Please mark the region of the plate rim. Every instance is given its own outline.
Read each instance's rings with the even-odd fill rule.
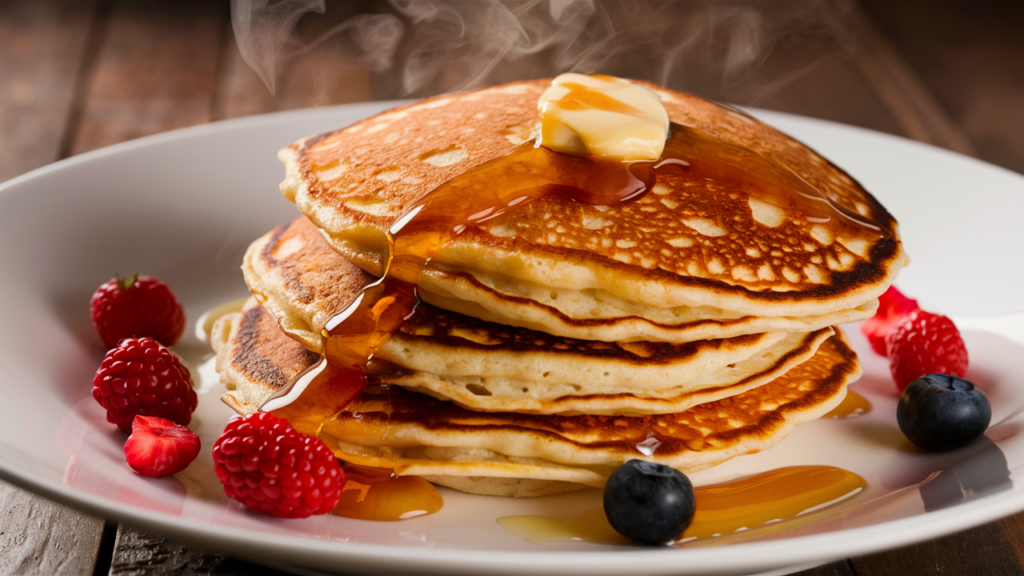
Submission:
[[[660,549],[622,549],[622,553],[602,551],[559,551],[539,549],[528,553],[488,550],[425,549],[376,544],[342,542],[239,528],[225,532],[220,526],[123,503],[43,478],[0,456],[0,479],[87,513],[162,533],[183,541],[230,550],[241,550],[243,555],[277,563],[288,557],[315,561],[313,567],[342,558],[356,561],[358,565],[402,570],[517,571],[537,569],[552,570],[577,570],[584,567],[595,573],[611,573],[642,568],[649,571],[678,571],[678,554],[687,554],[687,571],[748,571],[821,562],[889,549],[946,535],[998,519],[1024,509],[1024,490],[991,495],[950,508],[856,528],[769,541],[731,544],[730,551],[741,547],[743,554],[734,554],[723,564],[718,546],[682,550]],[[0,202],[9,194],[16,194],[22,185],[50,174],[134,150],[190,138],[277,123],[340,114],[350,115],[357,120],[407,101],[366,102],[274,112],[192,126],[130,140],[57,161],[0,183]],[[887,144],[923,149],[946,159],[955,158],[974,169],[994,170],[1024,180],[1020,174],[961,154],[891,134],[795,114],[745,108],[770,124],[802,124],[884,140]]]

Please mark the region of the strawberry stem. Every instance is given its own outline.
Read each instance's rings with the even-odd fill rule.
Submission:
[[[115,274],[115,277],[119,286],[122,291],[126,291],[134,285],[137,279],[138,275],[137,270],[129,276],[125,277]]]

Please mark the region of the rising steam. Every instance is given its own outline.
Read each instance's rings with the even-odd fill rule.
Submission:
[[[276,62],[278,54],[298,20],[308,12],[324,13],[325,9],[324,0],[294,0],[290,1],[258,0],[231,0],[231,14],[233,31],[243,58],[260,77],[272,93],[276,93]]]
[[[273,93],[279,68],[333,36],[346,35],[344,59],[357,61],[371,72],[382,73],[385,96],[421,95],[476,87],[518,79],[556,75],[564,71],[598,72],[653,81],[669,87],[748,104],[755,103],[843,48],[835,34],[850,11],[852,0],[744,2],[726,0],[662,1],[533,0],[521,1],[480,0],[452,2],[423,0],[394,0],[369,12],[354,15],[317,37],[303,41],[291,34],[302,15],[329,11],[323,0],[232,0],[232,23],[241,53]],[[777,49],[787,57],[768,60]]]

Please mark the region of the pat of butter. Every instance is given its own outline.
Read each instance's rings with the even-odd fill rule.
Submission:
[[[616,77],[567,73],[555,78],[551,86],[542,95],[538,104],[541,117],[541,134],[538,144],[558,152],[621,161],[655,161],[661,156],[668,133],[669,121],[667,113],[657,94],[647,88]]]

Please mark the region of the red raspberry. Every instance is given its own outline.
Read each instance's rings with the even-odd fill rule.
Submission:
[[[107,352],[93,380],[93,396],[107,411],[107,419],[128,434],[132,431],[132,421],[136,415],[155,416],[168,419],[182,425],[188,424],[197,405],[197,398],[189,371],[183,366],[175,355],[152,338],[125,338],[114,348]]]
[[[879,299],[879,305],[876,315],[862,323],[860,329],[867,338],[874,351],[882,356],[887,356],[886,343],[886,335],[908,315],[919,308],[917,301],[907,298],[894,286],[890,286],[886,292]]]
[[[183,333],[185,326],[185,314],[182,306],[165,283],[153,277],[132,275],[126,278],[116,277],[99,287],[92,297],[90,305],[92,319],[106,347],[111,348],[124,338],[151,336],[167,347],[173,345]]]
[[[157,478],[174,474],[183,470],[196,458],[200,450],[200,438],[188,428],[162,418],[137,415],[132,422],[132,434],[126,442],[124,448],[127,462],[132,469],[144,476]]]
[[[345,480],[345,475],[336,458],[321,440],[297,432],[284,420],[269,413],[258,413],[232,419],[214,445],[213,452],[216,473],[227,495],[253,510],[278,517],[301,518],[330,512],[337,506]]]
[[[968,366],[968,356],[966,348],[958,330],[952,321],[947,317],[919,310],[912,313],[901,323],[890,332],[886,339],[891,372],[898,389],[902,392],[910,382],[923,375],[937,373],[963,377]]]

